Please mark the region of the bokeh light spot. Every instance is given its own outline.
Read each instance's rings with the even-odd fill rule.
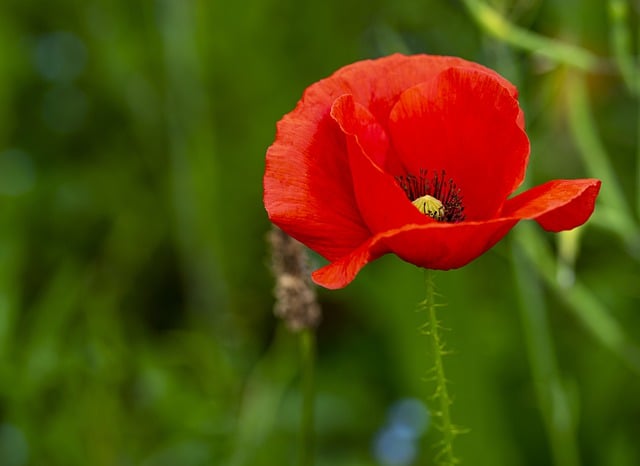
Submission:
[[[379,432],[375,440],[374,449],[376,460],[381,464],[385,466],[403,466],[411,464],[416,457],[417,449],[415,443],[411,438],[407,437],[401,432],[391,426],[388,426]]]
[[[40,74],[47,79],[53,81],[69,82],[76,78],[84,69],[87,61],[87,50],[82,40],[72,33],[64,31],[57,31],[52,33],[43,35],[38,38],[35,46],[34,57],[36,67]]]
[[[404,398],[392,404],[388,411],[387,419],[385,424],[375,437],[373,448],[376,460],[383,466],[406,466],[412,464],[418,453],[417,439],[425,433],[429,425],[430,415],[425,405],[420,400],[413,398]]]
[[[413,398],[405,398],[394,403],[391,407],[388,414],[389,424],[393,425],[397,429],[406,430],[408,436],[414,438],[418,437],[424,433],[428,427],[430,418],[429,413],[424,403],[417,399]]]
[[[1,464],[4,466],[22,466],[28,463],[28,445],[25,437],[22,431],[10,424],[6,423],[2,423],[0,426],[0,452]]]

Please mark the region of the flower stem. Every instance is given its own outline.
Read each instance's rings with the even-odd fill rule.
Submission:
[[[449,408],[452,403],[447,387],[447,382],[444,371],[443,356],[447,354],[440,332],[441,327],[436,315],[436,308],[440,307],[435,303],[435,290],[432,271],[426,268],[425,273],[426,296],[424,304],[428,314],[428,321],[423,327],[422,331],[429,338],[430,350],[433,357],[433,379],[436,385],[436,389],[432,399],[438,405],[432,414],[439,419],[438,427],[443,437],[440,443],[441,447],[436,457],[437,464],[444,466],[450,466],[458,463],[453,452],[453,442],[455,437],[459,432],[452,422]]]
[[[547,310],[543,297],[543,290],[536,274],[532,267],[528,264],[519,248],[514,248],[514,269],[519,293],[521,314],[528,356],[538,402],[551,448],[553,463],[557,466],[577,466],[581,464],[576,438],[575,427],[570,407],[569,398],[560,378],[554,348],[547,318]]]
[[[316,342],[315,341],[315,333],[313,329],[308,328],[300,331],[300,336],[302,375],[302,402],[301,433],[299,459],[299,466],[311,466],[313,463],[314,451],[314,408],[315,386],[314,378]]]

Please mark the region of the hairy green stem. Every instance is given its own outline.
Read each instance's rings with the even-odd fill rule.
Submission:
[[[459,432],[452,422],[449,408],[452,402],[448,392],[446,376],[444,370],[443,357],[446,353],[445,346],[440,333],[441,327],[436,314],[436,310],[438,306],[435,302],[435,290],[432,271],[426,268],[425,273],[426,296],[424,304],[428,314],[428,321],[423,328],[423,333],[429,337],[430,350],[433,357],[433,377],[436,387],[433,399],[437,406],[433,414],[439,421],[438,426],[443,436],[436,459],[436,463],[442,466],[450,466],[458,463],[453,452],[453,442],[455,437]]]
[[[300,454],[299,461],[300,466],[310,466],[313,464],[314,452],[314,410],[315,388],[315,358],[316,348],[315,333],[313,329],[308,328],[300,332],[300,337],[302,373],[302,405],[301,428]]]
[[[529,361],[536,394],[551,447],[553,461],[556,466],[580,466],[579,452],[576,441],[576,436],[567,394],[559,377],[554,348],[547,318],[547,309],[544,301],[542,288],[536,273],[516,245],[513,256],[513,265],[520,298],[520,310]]]

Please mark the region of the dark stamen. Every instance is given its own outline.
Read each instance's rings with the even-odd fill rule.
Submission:
[[[456,223],[464,220],[465,218],[461,192],[452,179],[447,179],[444,170],[440,172],[436,172],[429,178],[427,170],[421,169],[418,176],[413,175],[399,176],[395,178],[399,185],[405,192],[411,202],[423,196],[428,195],[437,199],[442,203],[445,212],[443,216],[436,220]]]

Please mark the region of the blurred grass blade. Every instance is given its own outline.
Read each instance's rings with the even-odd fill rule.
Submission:
[[[598,136],[598,132],[589,99],[586,79],[583,74],[575,72],[569,72],[566,79],[565,89],[567,97],[567,109],[570,128],[574,139],[588,171],[589,175],[601,179],[603,184],[600,197],[619,218],[613,225],[617,225],[617,233],[628,242],[632,238],[638,236],[638,228],[633,218],[632,212],[624,196],[617,177],[611,165],[610,160],[602,142]]]
[[[15,329],[18,311],[20,304],[19,281],[24,259],[24,243],[22,234],[16,229],[4,228],[0,240],[0,367],[5,370],[11,362],[9,356],[15,341],[16,334]],[[12,225],[7,221],[7,216],[2,216],[5,225]]]
[[[613,49],[613,53],[622,77],[630,92],[637,95],[640,92],[638,78],[637,79],[638,72],[634,64],[630,30],[629,25],[629,8],[626,0],[608,0],[608,11],[611,28],[611,42]]]
[[[531,263],[527,262],[521,250],[522,246],[518,244],[513,250],[513,262],[520,303],[519,307],[536,394],[551,447],[553,462],[556,466],[580,466],[579,450],[576,441],[575,422],[572,418],[568,396],[561,382],[556,362],[555,351],[547,318],[547,309],[543,297],[543,290]]]
[[[202,68],[204,60],[199,54],[197,43],[198,21],[198,4],[176,0],[163,0],[159,2],[166,79],[165,112],[171,165],[169,174],[174,213],[176,220],[174,227],[183,267],[188,278],[190,300],[193,307],[220,310],[227,308],[219,304],[226,299],[220,268],[221,246],[217,240],[216,230],[219,219],[211,213],[218,212],[218,169],[216,161],[214,126],[210,98],[205,87]],[[222,312],[211,313],[220,331],[218,337],[226,339],[233,332],[228,324],[229,318]]]
[[[514,25],[501,15],[498,11],[478,0],[464,0],[467,9],[477,24],[488,34],[513,46],[532,52],[550,59],[556,63],[569,65],[587,71],[593,71],[601,68],[601,60],[589,51],[580,47],[542,36]]]
[[[278,410],[289,386],[293,381],[297,370],[296,358],[298,350],[295,346],[297,339],[283,326],[279,326],[271,346],[263,356],[256,364],[248,377],[239,411],[233,453],[228,465],[233,466],[250,465],[255,464],[255,455],[260,454],[261,449],[277,421]]]
[[[384,24],[376,26],[374,30],[374,41],[381,55],[389,55],[394,53],[411,54],[411,50],[399,33],[391,27]]]
[[[303,401],[302,405],[300,455],[300,465],[310,466],[314,464],[315,434],[315,418],[314,414],[315,400],[315,370],[316,348],[316,336],[314,328],[308,328],[299,333],[301,360],[302,384],[301,388]]]
[[[577,280],[573,286],[568,288],[562,288],[556,279],[556,268],[553,256],[548,247],[542,240],[539,233],[535,232],[532,225],[522,224],[514,232],[514,237],[522,249],[528,261],[535,265],[536,269],[547,285],[555,291],[585,328],[596,340],[620,359],[633,371],[640,374],[640,349],[626,334],[622,326],[613,318],[608,310],[587,287]]]
[[[640,260],[640,233],[629,228],[628,218],[612,207],[604,205],[598,205],[590,221],[590,223],[621,237],[625,244],[627,253],[635,259]]]
[[[636,167],[636,175],[635,179],[636,187],[636,210],[637,218],[640,219],[640,70],[637,71],[636,77],[636,81],[638,92],[637,104],[636,121]],[[640,46],[640,38],[639,40],[639,48]]]
[[[633,78],[635,86],[637,110],[636,111],[636,132],[635,136],[636,148],[636,178],[635,176],[636,190],[636,214],[638,219],[640,220],[640,60],[638,59],[638,61],[633,69],[634,71]],[[637,50],[640,54],[640,32],[637,36]]]

